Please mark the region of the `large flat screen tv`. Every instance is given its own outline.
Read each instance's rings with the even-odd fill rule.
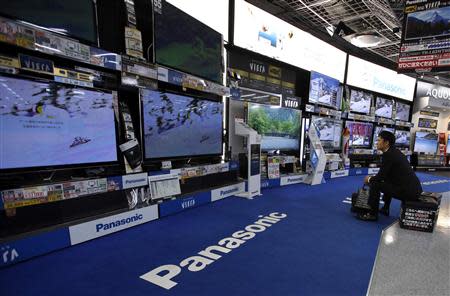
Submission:
[[[378,134],[382,131],[388,131],[394,134],[394,128],[383,127],[381,126],[376,126],[375,129],[373,139],[372,149],[376,149],[378,140]]]
[[[430,154],[435,154],[437,150],[438,142],[438,135],[437,133],[429,132],[424,132],[418,131],[415,135],[414,148],[414,152]]]
[[[155,11],[155,57],[157,63],[163,65],[207,79],[222,84],[222,48],[223,46],[222,35],[174,6],[163,0],[161,14]]]
[[[406,26],[405,30],[404,39],[406,40],[422,38],[433,37],[442,37],[450,35],[450,6],[433,9],[429,9],[424,11],[420,11],[407,14]]]
[[[261,149],[266,151],[273,150],[299,150],[300,123],[301,119],[301,110],[285,108],[281,108],[277,106],[273,106],[250,103],[248,107],[248,124],[262,136],[262,140]]]
[[[370,113],[370,109],[372,104],[373,96],[373,95],[367,92],[362,91],[354,89],[351,89],[350,94],[350,111],[359,113],[368,114]]]
[[[355,148],[370,148],[371,140],[372,136],[373,124],[369,123],[361,122],[346,121],[346,126],[349,130],[350,133],[349,146]]]
[[[94,1],[90,0],[67,1],[45,0],[22,0],[18,1],[4,0],[0,0],[0,14],[11,18],[25,21],[44,28],[51,31],[77,38],[81,40],[86,41],[93,44],[97,43],[96,23]]]
[[[113,96],[111,92],[104,92],[90,89],[78,88],[52,82],[0,76],[0,169],[17,169],[79,165],[113,162],[117,161],[116,126],[113,107]]]
[[[409,148],[410,146],[410,132],[408,131],[400,130],[396,130],[395,133],[396,140],[395,145],[396,147],[403,148]]]
[[[446,154],[450,154],[450,134],[448,134],[447,137],[447,141]]]
[[[342,124],[343,125],[342,121],[337,119],[314,116],[312,118],[312,122],[314,122],[319,131],[320,135],[319,137],[321,141],[322,145],[324,149],[339,149],[341,146]]]
[[[309,94],[309,103],[316,103],[335,108],[340,109],[341,97],[341,90],[339,80],[324,75],[317,72],[312,71],[311,74]]]
[[[396,102],[396,115],[395,119],[398,120],[405,121],[409,121],[410,111],[410,105],[398,102]]]
[[[380,97],[376,97],[376,102],[375,115],[381,117],[392,119],[393,104],[393,100]]]
[[[223,108],[221,102],[207,100],[189,96],[166,92],[143,89],[141,93],[143,116],[144,154],[146,159],[163,159],[200,156],[218,155],[222,154],[222,148]]]

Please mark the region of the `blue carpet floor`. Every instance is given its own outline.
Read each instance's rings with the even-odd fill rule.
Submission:
[[[297,185],[265,190],[262,196],[254,200],[230,198],[190,210],[44,256],[0,270],[0,295],[207,295],[365,295],[368,285],[382,229],[394,222],[399,215],[399,201],[393,201],[390,218],[382,216],[378,222],[363,222],[355,219],[349,212],[350,204],[342,202],[362,184],[363,176],[332,179],[325,184],[317,186]],[[286,217],[199,271],[193,272],[185,268],[172,279],[177,285],[167,290],[143,280],[140,276],[159,266],[169,264],[179,265],[182,260],[192,256],[258,220],[258,215],[266,215],[274,212],[285,213]],[[450,192],[450,182],[433,184],[445,178],[419,173],[425,191]]]

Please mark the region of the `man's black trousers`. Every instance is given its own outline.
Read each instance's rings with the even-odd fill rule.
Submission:
[[[381,191],[384,195],[383,200],[385,203],[385,207],[389,207],[392,198],[398,199],[402,201],[407,200],[417,200],[420,196],[421,192],[418,190],[405,189],[390,183],[381,181],[374,181],[370,183],[370,193],[368,203],[370,205],[371,209],[370,213],[374,215],[378,215],[379,201]]]

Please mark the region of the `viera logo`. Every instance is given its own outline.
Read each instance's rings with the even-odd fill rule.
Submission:
[[[250,68],[252,72],[255,72],[263,74],[266,72],[265,65],[254,62],[251,62],[250,64]]]
[[[195,203],[195,199],[192,199],[184,201],[181,203],[181,205],[183,209],[189,208],[195,206],[196,202]]]

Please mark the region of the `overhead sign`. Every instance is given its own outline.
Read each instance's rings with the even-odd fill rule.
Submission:
[[[450,70],[450,6],[448,1],[432,0],[409,0],[405,3],[402,35],[398,65],[398,72],[429,72],[446,71]]]
[[[353,56],[349,56],[347,79],[347,84],[353,86],[403,99],[409,101],[413,101],[416,79],[410,77],[405,75],[399,74],[392,70],[358,58]]]
[[[432,84],[420,81],[418,81],[417,86],[416,96],[417,98],[424,97],[432,97],[437,99],[441,99],[450,100],[450,88],[445,87],[440,85]]]

